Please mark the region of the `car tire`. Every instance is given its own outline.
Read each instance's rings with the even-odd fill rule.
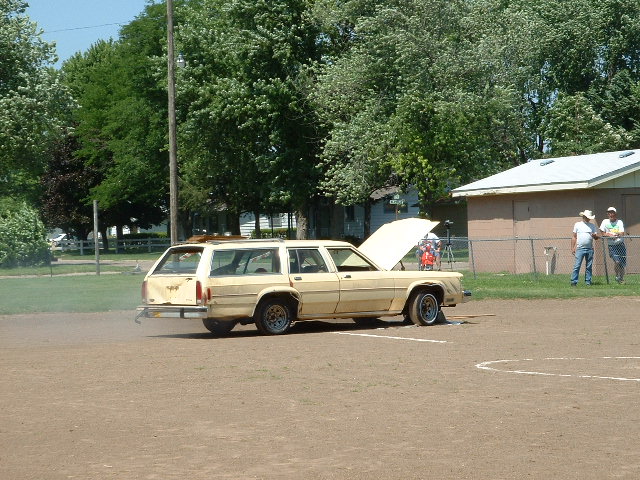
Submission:
[[[412,298],[410,304],[409,315],[412,321],[416,325],[422,325],[427,326],[435,324],[437,322],[440,310],[440,306],[436,297],[431,293],[427,291],[417,292]]]
[[[228,335],[235,326],[237,322],[233,321],[223,321],[212,318],[204,318],[203,323],[204,327],[212,333],[216,335]]]
[[[287,333],[291,327],[293,319],[292,320],[291,308],[288,303],[279,298],[272,298],[264,301],[260,306],[254,318],[256,326],[259,332],[265,335],[281,335]]]

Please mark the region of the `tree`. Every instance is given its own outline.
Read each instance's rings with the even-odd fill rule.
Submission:
[[[614,127],[605,121],[596,112],[583,93],[579,93],[575,95],[561,95],[555,103],[547,120],[545,131],[546,137],[550,143],[549,147],[555,156],[564,156],[585,154],[624,149],[630,143],[631,135],[621,127]]]
[[[178,28],[178,39],[190,64],[178,78],[179,102],[184,111],[179,134],[183,160],[181,165],[185,180],[196,189],[205,191],[213,204],[223,204],[236,215],[244,211],[261,212],[292,210],[297,213],[299,225],[304,225],[308,203],[315,193],[318,175],[316,158],[319,150],[319,133],[314,111],[306,101],[309,82],[307,64],[319,59],[316,28],[308,18],[308,2],[304,0],[207,0],[190,4],[184,15],[189,21]],[[298,228],[298,234],[304,234],[304,228]]]
[[[6,199],[0,201],[0,267],[10,267],[40,265],[49,261],[49,246],[46,240],[46,233],[44,225],[40,220],[36,211],[25,202]]]
[[[122,227],[126,225],[145,227],[158,223],[166,217],[168,165],[165,143],[166,121],[166,100],[163,84],[158,80],[156,55],[161,53],[161,28],[156,28],[160,20],[156,15],[157,5],[147,7],[146,14],[122,29],[122,38],[116,42],[97,42],[87,52],[74,56],[63,65],[65,80],[73,92],[81,108],[73,112],[77,126],[75,131],[80,147],[74,154],[83,160],[87,167],[99,172],[84,202],[89,205],[94,198],[99,201],[102,225],[115,225],[118,239],[122,237]],[[156,34],[156,44],[150,41],[149,32]]]
[[[43,219],[47,225],[55,226],[81,239],[85,239],[93,229],[93,207],[85,200],[90,197],[90,189],[98,183],[99,173],[97,168],[87,164],[76,154],[80,149],[77,137],[68,131],[66,136],[60,139],[54,146],[50,160],[41,179],[42,187],[42,198],[40,210]]]
[[[595,114],[603,118],[602,129],[608,122],[613,128],[622,127],[629,132],[636,128],[634,90],[637,85],[640,55],[637,46],[640,40],[640,4],[631,0],[604,0],[598,3],[585,0],[520,0],[509,2],[498,0],[484,0],[475,3],[470,30],[477,33],[478,51],[488,52],[485,58],[494,59],[493,69],[520,95],[521,126],[526,133],[527,143],[519,146],[522,153],[521,161],[557,152],[548,151],[550,145],[558,142],[550,142],[545,137],[552,116],[556,116],[555,103],[562,97],[585,94]],[[597,143],[588,148],[592,150],[599,148]]]
[[[27,4],[20,0],[0,0],[0,159],[0,196],[19,196],[35,203],[38,193],[38,177],[42,173],[50,146],[57,137],[61,123],[60,114],[68,107],[69,101],[66,91],[60,83],[58,73],[50,66],[55,60],[54,47],[40,38],[41,30],[24,14]]]
[[[469,17],[469,2],[431,1],[396,1],[383,4],[358,0],[339,3],[338,7],[323,3],[325,9],[333,9],[335,31],[340,31],[345,13],[349,13],[351,47],[327,63],[319,76],[315,97],[330,128],[323,156],[327,171],[322,185],[327,193],[335,195],[339,203],[366,202],[371,192],[393,181],[406,188],[412,185],[418,188],[422,212],[427,213],[433,203],[447,194],[448,190],[480,173],[487,174],[498,170],[511,159],[521,134],[517,124],[511,126],[516,98],[513,90],[496,76],[476,47],[474,32],[467,31],[465,24]]]

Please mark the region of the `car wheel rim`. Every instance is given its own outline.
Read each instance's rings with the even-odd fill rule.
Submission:
[[[279,305],[272,305],[266,312],[265,318],[267,323],[271,329],[278,330],[285,328],[288,322],[288,317],[286,309]]]
[[[436,318],[437,314],[437,305],[432,296],[426,294],[422,299],[420,306],[420,313],[421,317],[427,322],[431,322]]]

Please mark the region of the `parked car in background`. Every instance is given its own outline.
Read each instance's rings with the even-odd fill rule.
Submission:
[[[255,240],[239,239],[180,244],[168,248],[146,275],[142,287],[143,304],[138,307],[138,317],[201,318],[206,328],[215,334],[227,334],[238,324],[254,324],[261,333],[270,335],[285,334],[294,322],[326,318],[352,318],[357,322],[365,322],[382,317],[403,314],[417,325],[431,325],[441,317],[441,308],[454,306],[469,299],[471,293],[462,289],[462,274],[455,272],[413,271],[395,268],[406,253],[438,223],[420,219],[404,219],[384,225],[358,248],[346,242],[325,240]]]
[[[51,238],[50,237],[49,242],[52,250],[60,250],[63,248],[64,244],[70,240],[67,234],[65,233],[61,233]]]

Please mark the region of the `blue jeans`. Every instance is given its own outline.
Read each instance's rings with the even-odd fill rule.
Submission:
[[[594,255],[594,250],[591,248],[577,248],[575,255],[575,263],[573,271],[571,277],[571,284],[577,284],[579,275],[580,268],[582,263],[583,259],[585,260],[585,281],[587,285],[591,285],[592,275],[592,267]]]
[[[621,242],[613,244],[611,244],[608,246],[610,258],[617,264],[619,264],[622,268],[626,267],[627,259],[627,254],[625,244]]]

